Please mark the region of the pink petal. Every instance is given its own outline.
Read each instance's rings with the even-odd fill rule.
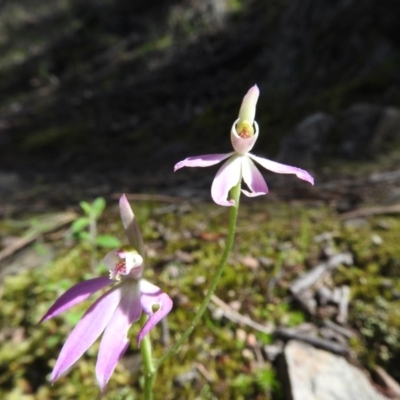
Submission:
[[[175,165],[174,170],[175,171],[183,167],[208,167],[216,164],[231,156],[233,152],[232,153],[220,154],[214,154],[197,156],[189,157],[184,160],[179,162]]]
[[[140,290],[141,296],[156,296],[160,293],[162,293],[161,289],[157,286],[153,284],[145,279],[141,279],[140,282]],[[152,308],[147,308],[147,304],[143,302],[142,306],[144,310],[147,314],[152,313]]]
[[[128,280],[124,282],[123,295],[121,302],[115,311],[111,319],[108,323],[101,340],[96,367],[96,375],[99,386],[103,390],[108,382],[117,364],[125,352],[129,344],[127,334],[132,323],[140,318],[142,310],[140,296],[139,286],[136,281]]]
[[[42,318],[39,323],[43,321],[47,320],[61,313],[75,305],[80,303],[88,298],[94,293],[104,287],[113,283],[108,277],[100,277],[78,283],[72,287],[59,297]]]
[[[103,261],[104,264],[109,271],[113,271],[118,263],[122,260],[121,259],[118,255],[118,254],[120,250],[119,249],[115,249],[110,251],[104,256]]]
[[[247,185],[251,191],[249,191],[242,189],[242,191],[246,196],[252,197],[267,194],[268,192],[268,188],[266,183],[263,177],[260,172],[254,164],[249,157],[244,157],[242,164],[242,176],[244,181]]]
[[[259,128],[257,122],[254,121],[253,126],[254,124],[255,130],[254,135],[250,137],[246,138],[242,138],[242,137],[238,135],[236,128],[237,122],[238,124],[239,119],[233,123],[230,136],[232,145],[236,153],[241,154],[245,154],[249,152],[253,147],[258,138],[259,132]]]
[[[255,156],[256,155],[248,154],[251,158],[265,168],[273,172],[284,174],[294,174],[300,179],[307,181],[313,185],[314,183],[314,178],[306,171],[299,168],[290,166],[272,161],[268,159]]]
[[[54,367],[51,377],[52,383],[56,380],[78,360],[83,354],[94,342],[100,335],[103,331],[121,300],[122,293],[120,285],[117,285],[102,296],[90,307],[68,337],[62,349]]]
[[[242,156],[233,156],[221,166],[216,175],[212,184],[211,190],[211,194],[214,201],[216,203],[223,206],[234,206],[234,200],[228,200],[229,191],[235,186],[237,185],[241,176],[241,172]]]
[[[140,343],[145,335],[163,318],[171,311],[173,304],[172,300],[166,293],[162,292],[160,288],[143,279],[140,281],[141,301],[143,310],[149,317],[139,334],[137,338],[137,343],[140,347]],[[155,312],[153,312],[153,305],[159,305],[159,309]]]
[[[122,195],[119,201],[120,213],[122,222],[130,245],[134,247],[139,253],[144,258],[144,245],[142,235],[133,212],[129,203],[125,195]]]
[[[143,260],[142,256],[135,251],[127,251],[119,249],[117,250],[112,250],[105,255],[103,262],[106,267],[110,272],[110,279],[114,279],[119,280],[119,275],[128,275],[134,279],[138,279],[141,275],[143,270]],[[121,269],[120,270],[122,259],[125,263],[125,268]]]

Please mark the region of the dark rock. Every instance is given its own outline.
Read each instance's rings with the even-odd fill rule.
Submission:
[[[376,129],[384,113],[384,109],[382,106],[370,104],[356,104],[345,111],[341,116],[338,123],[337,132],[337,138],[336,147],[340,155],[352,159],[359,159],[371,155],[371,147],[376,148],[376,145],[372,146],[374,140]]]
[[[374,154],[381,151],[386,142],[396,141],[400,136],[400,110],[396,108],[392,107],[386,107],[383,111],[380,118],[379,122],[376,127],[370,146],[369,151]]]
[[[282,162],[294,165],[300,165],[304,168],[309,168],[314,166],[315,162],[315,157],[321,153],[324,146],[329,135],[333,129],[335,122],[334,118],[326,113],[319,113],[313,114],[305,119],[296,126],[292,133],[285,138],[282,144],[278,159]]]
[[[20,176],[13,172],[10,172],[0,171],[0,193],[7,193],[12,192],[17,190],[20,183]]]
[[[313,114],[299,123],[292,132],[282,142],[278,158],[282,162],[294,165],[300,165],[305,168],[310,168],[314,166],[319,155],[335,155],[353,160],[357,160],[375,156],[387,148],[390,143],[394,142],[400,138],[400,112],[397,108],[371,104],[355,104],[340,114],[337,119],[325,113],[319,113]]]

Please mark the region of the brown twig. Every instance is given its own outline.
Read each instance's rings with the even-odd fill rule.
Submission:
[[[367,217],[376,215],[389,214],[395,214],[400,213],[400,204],[393,204],[395,205],[383,206],[367,207],[358,209],[348,212],[342,214],[338,217],[342,220],[345,220],[359,218]]]
[[[351,265],[353,261],[351,253],[340,253],[333,256],[325,262],[320,264],[309,271],[305,273],[298,278],[294,280],[290,286],[290,290],[293,295],[297,296],[308,289],[321,279],[325,274],[333,270],[341,264]]]
[[[168,203],[183,203],[188,201],[188,200],[182,197],[178,197],[166,195],[154,194],[147,194],[143,193],[143,194],[138,193],[136,194],[132,194],[126,193],[125,196],[126,196],[128,200],[139,201],[152,201]],[[120,193],[116,193],[111,195],[111,198],[115,199],[119,199],[121,195]]]
[[[317,348],[323,349],[339,355],[347,355],[349,351],[348,347],[336,342],[305,334],[299,332],[294,329],[290,328],[278,328],[275,332],[276,336],[284,340],[298,340],[312,345]]]
[[[49,216],[44,219],[39,223],[37,227],[31,228],[25,235],[25,236],[18,239],[13,243],[0,251],[0,262],[8,258],[14,254],[18,251],[24,248],[36,240],[42,235],[56,230],[70,223],[76,219],[77,215],[72,212],[66,212]]]
[[[254,321],[248,317],[242,315],[233,309],[227,304],[219,298],[214,295],[211,297],[211,301],[221,309],[225,317],[233,322],[242,324],[250,327],[251,328],[263,333],[269,334],[273,332],[274,326],[270,323],[267,325],[262,325]]]

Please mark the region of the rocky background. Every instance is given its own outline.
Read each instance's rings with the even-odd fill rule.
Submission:
[[[75,283],[106,249],[69,226],[79,218],[78,202],[102,196],[114,204],[119,192],[128,192],[142,220],[152,274],[172,292],[177,309],[161,332],[159,350],[178,337],[188,311],[196,307],[208,277],[202,266],[216,264],[226,225],[225,215],[216,212],[214,206],[200,201],[210,200],[209,187],[216,169],[172,171],[176,162],[190,155],[230,151],[229,132],[245,92],[256,82],[261,90],[256,116],[261,129],[254,153],[307,169],[317,178],[314,188],[292,178],[268,175],[268,202],[243,202],[237,243],[218,295],[213,297],[206,323],[197,330],[186,354],[160,372],[160,399],[190,398],[308,400],[400,399],[400,357],[400,254],[398,245],[400,198],[400,8],[399,0],[174,0],[40,0],[0,0],[0,217],[0,302],[0,394],[8,399],[95,398],[98,394],[92,375],[94,351],[61,384],[50,387],[46,378],[75,316],[38,328],[36,323],[60,286]],[[141,392],[140,382],[129,371],[139,371],[138,354],[131,348],[104,398],[122,400]],[[117,210],[110,207],[99,220],[99,232],[118,235]]]
[[[94,1],[66,0],[33,2],[21,0],[1,1],[0,40],[0,127],[2,191],[18,180],[33,182],[76,182],[85,173],[88,181],[121,186],[121,177],[127,175],[136,192],[166,181],[175,162],[191,154],[229,150],[228,134],[244,93],[256,82],[262,90],[256,118],[262,128],[257,148],[258,153],[309,168],[319,173],[324,160],[367,160],[393,148],[399,141],[398,129],[400,98],[399,3],[395,0],[366,0],[361,3],[347,0],[252,1],[214,0],[156,1],[98,0]]]

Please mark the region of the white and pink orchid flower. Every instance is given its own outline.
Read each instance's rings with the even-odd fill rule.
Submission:
[[[298,178],[314,184],[314,179],[308,172],[299,168],[286,165],[272,161],[268,159],[256,156],[250,153],[258,137],[259,131],[258,123],[254,120],[259,91],[257,85],[253,85],[243,99],[238,118],[233,124],[231,130],[231,141],[234,151],[229,153],[219,154],[213,154],[189,157],[175,165],[175,171],[183,167],[206,167],[214,165],[228,158],[218,171],[211,186],[211,194],[214,201],[218,204],[224,206],[233,206],[235,201],[228,199],[229,191],[238,184],[242,177],[249,190],[241,189],[244,194],[251,197],[267,194],[268,190],[266,182],[253,161],[259,164],[263,167],[273,172],[283,174],[295,174]]]
[[[100,297],[87,311],[68,337],[55,364],[51,377],[52,383],[56,380],[71,367],[98,338],[103,333],[99,349],[96,367],[96,377],[101,390],[105,388],[118,362],[128,348],[129,342],[127,335],[129,329],[133,322],[138,321],[143,311],[149,317],[136,338],[138,346],[145,335],[163,318],[172,310],[172,299],[158,287],[142,278],[144,249],[142,236],[132,210],[124,194],[120,199],[119,204],[122,221],[131,247],[111,251],[104,257],[104,263],[110,271],[110,276],[91,279],[77,284],[60,296],[40,321],[45,321],[55,316],[90,297],[94,293],[103,288],[110,285],[115,285]],[[154,305],[158,310],[153,310]]]

